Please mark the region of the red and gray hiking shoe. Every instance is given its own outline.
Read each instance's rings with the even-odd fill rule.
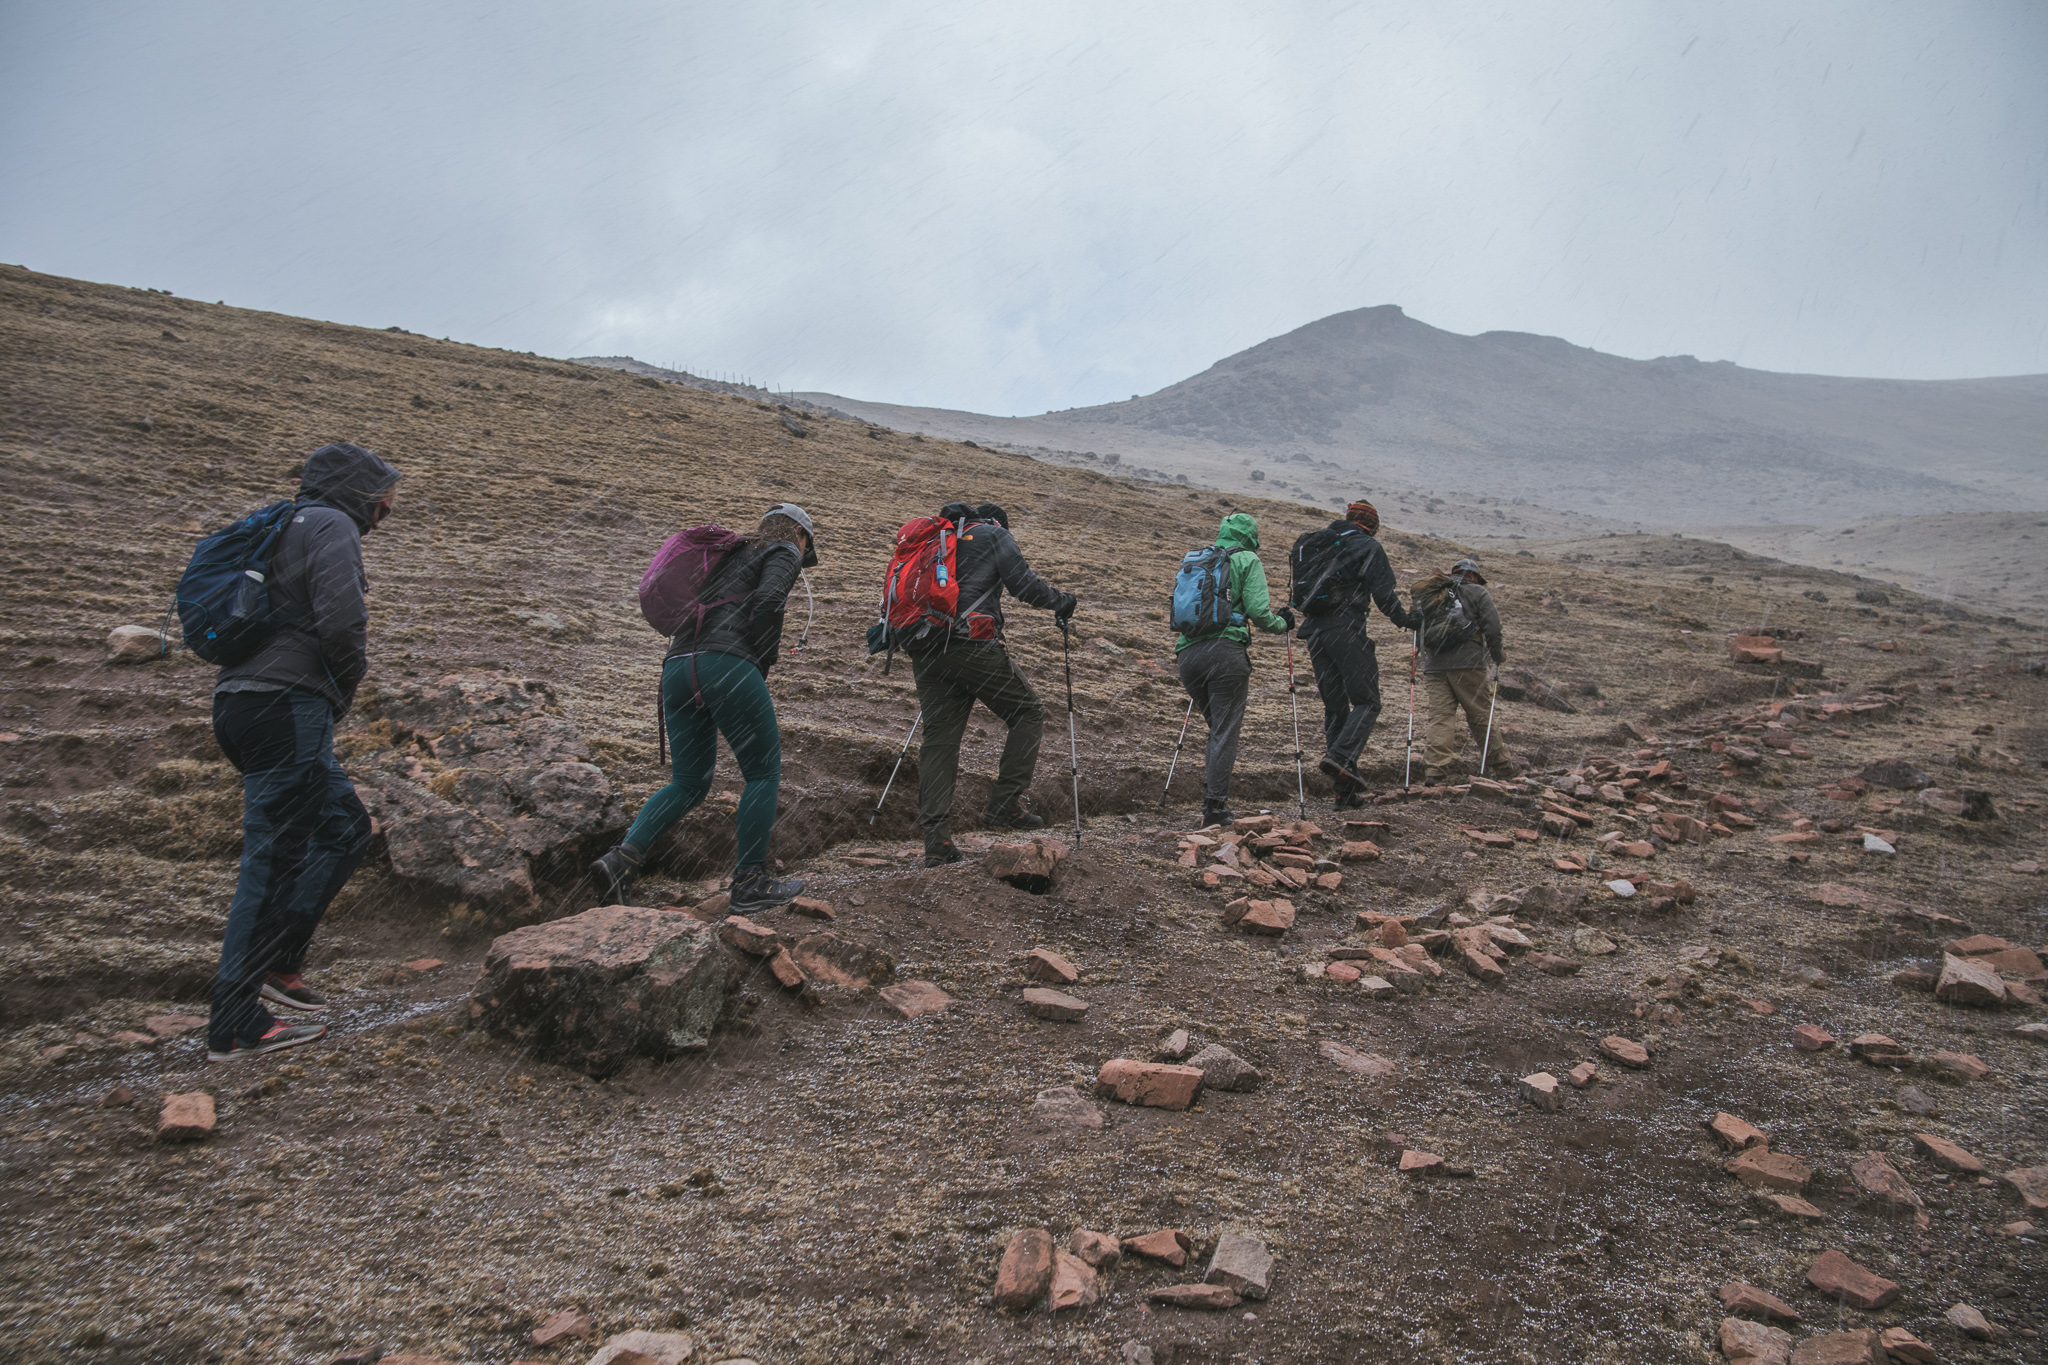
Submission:
[[[301,973],[273,973],[268,974],[259,994],[263,1000],[292,1009],[303,1011],[317,1011],[326,1007],[329,1002],[327,997],[308,986]]]
[[[328,1030],[326,1024],[306,1024],[294,1025],[278,1022],[254,1044],[236,1044],[226,1050],[209,1049],[206,1060],[210,1063],[220,1063],[252,1057],[316,1041],[324,1037]]]

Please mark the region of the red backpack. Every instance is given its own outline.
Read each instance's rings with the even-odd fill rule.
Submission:
[[[639,585],[639,600],[644,617],[656,631],[673,638],[687,623],[699,628],[708,609],[742,600],[741,596],[706,602],[700,597],[730,553],[744,542],[742,536],[713,524],[688,528],[670,537],[658,550]]]
[[[957,551],[958,533],[954,522],[940,517],[918,517],[904,524],[897,535],[894,551],[886,574],[879,617],[868,632],[869,654],[888,651],[892,661],[895,648],[928,633],[934,627],[941,631],[951,630],[958,611]]]

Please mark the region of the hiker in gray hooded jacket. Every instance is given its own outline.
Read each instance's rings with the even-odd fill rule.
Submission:
[[[334,725],[348,710],[367,668],[365,592],[360,540],[393,511],[399,472],[362,446],[336,442],[308,456],[294,512],[272,552],[267,585],[272,614],[282,625],[246,660],[220,669],[213,698],[214,733],[221,750],[242,774],[244,843],[237,885],[227,916],[208,1027],[208,1061],[223,1062],[295,1046],[325,1036],[325,1024],[282,1024],[266,1006],[313,1013],[328,1002],[304,981],[303,968],[311,939],[328,905],[361,860],[369,842],[372,822],[333,754]]]

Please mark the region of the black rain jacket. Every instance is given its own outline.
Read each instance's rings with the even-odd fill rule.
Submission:
[[[1375,603],[1391,622],[1405,630],[1415,630],[1421,620],[1401,604],[1395,577],[1380,542],[1355,522],[1339,518],[1328,528],[1342,534],[1335,577],[1341,592],[1340,600],[1329,610],[1304,618],[1299,631],[1304,638],[1337,626],[1349,629],[1363,629],[1370,606]]]
[[[958,617],[950,635],[953,640],[971,639],[970,612],[993,617],[996,640],[1002,640],[1004,620],[1000,604],[1004,589],[1026,605],[1054,611],[1066,602],[1066,595],[1039,578],[1031,569],[1009,531],[995,521],[969,521],[960,531],[955,555],[958,578]],[[947,635],[936,632],[908,646],[914,652],[924,652],[946,643]]]
[[[726,557],[703,590],[701,600],[710,603],[733,597],[741,600],[708,609],[700,623],[688,622],[672,639],[667,657],[699,652],[725,653],[749,660],[765,674],[778,659],[787,596],[798,579],[802,565],[800,547],[785,540],[749,540]]]

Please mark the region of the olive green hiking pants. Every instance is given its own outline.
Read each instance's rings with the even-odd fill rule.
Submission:
[[[1428,707],[1425,741],[1426,780],[1433,781],[1443,776],[1462,745],[1461,729],[1468,730],[1474,743],[1474,762],[1476,767],[1480,745],[1486,746],[1488,767],[1497,772],[1509,768],[1513,762],[1496,723],[1489,745],[1486,738],[1491,697],[1487,669],[1479,668],[1425,673],[1423,681]]]
[[[1031,783],[1040,749],[1045,713],[1041,700],[998,641],[953,641],[947,647],[912,656],[913,675],[924,720],[924,739],[918,754],[919,822],[928,851],[951,841],[950,816],[957,780],[960,747],[973,704],[978,700],[1009,728],[989,802],[991,809],[1013,805]]]

